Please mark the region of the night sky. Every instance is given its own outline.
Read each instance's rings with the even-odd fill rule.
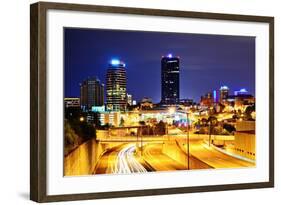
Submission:
[[[246,88],[250,94],[255,95],[255,38],[251,37],[212,35],[190,34],[154,32],[110,30],[87,29],[65,28],[64,37],[64,47],[65,97],[79,97],[80,93],[79,84],[89,76],[97,76],[105,85],[105,77],[108,64],[112,58],[120,59],[126,63],[127,78],[127,87],[128,93],[132,94],[134,99],[139,100],[146,96],[152,98],[155,103],[160,101],[161,93],[161,57],[170,53],[180,57],[180,98],[191,98],[199,102],[200,96],[215,89],[219,89],[223,85],[227,85],[230,89],[230,94],[241,88]]]

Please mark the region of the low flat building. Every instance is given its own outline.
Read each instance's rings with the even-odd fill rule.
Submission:
[[[140,105],[141,110],[150,109],[154,108],[153,107],[153,103],[151,98],[145,97],[141,100]]]
[[[66,98],[64,98],[65,109],[66,108],[74,108],[72,107],[76,108],[80,108],[80,98],[70,97]]]
[[[247,158],[255,160],[256,158],[256,144],[255,125],[255,121],[237,121],[236,126],[235,138],[234,143],[234,152],[239,155]]]
[[[200,104],[201,106],[210,107],[214,105],[214,100],[213,96],[211,92],[206,93],[204,96],[201,96]]]

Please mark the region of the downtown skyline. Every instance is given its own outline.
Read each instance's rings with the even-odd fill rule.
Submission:
[[[113,59],[120,59],[126,63],[127,81],[127,91],[138,101],[145,97],[150,97],[155,102],[160,102],[161,96],[161,59],[163,55],[172,54],[180,57],[180,93],[181,99],[186,98],[194,99],[198,103],[202,94],[216,89],[225,84],[231,88],[230,93],[245,87],[251,94],[255,95],[255,39],[252,37],[223,36],[213,35],[189,34],[149,32],[141,32],[86,29],[67,29],[65,31],[65,96],[80,96],[79,84],[88,77],[97,76],[104,84],[108,63]],[[114,39],[110,38],[114,35]]]

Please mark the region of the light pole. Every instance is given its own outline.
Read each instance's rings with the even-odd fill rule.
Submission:
[[[189,118],[188,113],[189,112],[186,113],[187,117],[187,139],[186,137],[187,141],[186,144],[187,142],[187,168],[189,171],[190,167],[190,161],[189,154],[190,150],[189,143],[190,142],[189,135],[189,123],[188,116]]]
[[[142,134],[143,130],[143,124],[141,127],[140,140],[140,146],[141,152],[141,156],[143,156],[143,137],[142,139],[143,135],[143,132]]]
[[[209,146],[210,148],[211,140],[211,121],[209,121]]]

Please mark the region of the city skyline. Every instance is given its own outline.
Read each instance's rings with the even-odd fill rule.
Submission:
[[[65,29],[65,68],[64,73],[65,79],[64,118],[64,176],[103,174],[122,174],[185,170],[233,168],[251,168],[256,166],[256,133],[255,88],[255,39],[251,37],[149,32],[77,29]],[[79,96],[79,86],[81,98],[69,96]]]
[[[139,100],[146,96],[151,97],[154,102],[160,102],[161,96],[161,56],[170,53],[180,57],[181,64],[180,83],[180,93],[181,99],[186,98],[191,98],[198,102],[201,95],[209,91],[216,89],[225,84],[229,86],[231,93],[242,88],[246,88],[251,94],[255,95],[255,41],[253,37],[241,37],[209,35],[193,34],[183,34],[151,32],[142,32],[103,30],[82,29],[65,29],[65,96],[80,96],[79,84],[88,77],[96,76],[100,79],[102,83],[106,82],[105,77],[108,64],[111,59],[117,58],[126,62],[126,67],[128,82],[128,93],[132,94],[134,99]],[[210,44],[216,44],[216,52],[209,53],[206,51],[210,50]],[[128,44],[135,39],[140,39],[134,45],[135,49],[129,50],[132,46]],[[178,41],[188,41],[191,43],[180,47]],[[158,43],[160,48],[154,49],[150,42],[154,39],[153,44]],[[113,35],[117,37],[112,40],[108,37]],[[143,44],[150,45],[148,50]],[[165,48],[162,49],[164,41],[166,43]],[[181,51],[183,47],[190,48]],[[188,50],[189,56],[184,55]],[[146,56],[151,52],[152,57]],[[191,53],[191,48],[196,49]],[[229,47],[233,48],[229,53]],[[207,53],[211,56],[206,58]],[[191,61],[186,61],[187,57]],[[141,60],[137,57],[141,56]],[[123,47],[118,44],[123,44]]]

